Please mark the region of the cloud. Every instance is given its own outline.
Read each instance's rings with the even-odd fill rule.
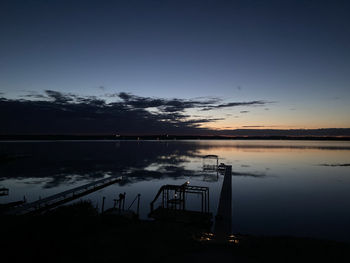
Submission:
[[[2,115],[0,133],[5,134],[21,134],[25,133],[34,134],[65,134],[70,133],[81,134],[101,133],[154,134],[165,133],[188,134],[199,134],[204,133],[208,130],[200,127],[203,123],[210,123],[223,119],[221,118],[205,118],[205,117],[193,119],[190,115],[184,113],[185,109],[197,108],[217,102],[217,99],[197,100],[170,99],[143,97],[138,96],[128,93],[122,92],[112,96],[119,100],[108,103],[106,101],[94,96],[80,96],[73,94],[50,90],[45,90],[44,94],[31,93],[26,95],[26,99],[17,99],[17,100],[2,98],[0,105],[0,111]],[[157,108],[159,112],[150,112],[148,108]]]
[[[241,127],[244,128],[264,128],[262,127],[269,128],[276,127],[280,127],[280,125],[267,125],[269,126],[263,125],[245,125]]]
[[[73,99],[71,95],[66,95],[60,92],[51,90],[45,90],[45,92],[49,99],[51,99],[57,103],[65,104],[73,101]]]
[[[350,165],[350,163],[337,163],[335,164],[320,164],[320,166],[333,167],[349,167]]]
[[[47,96],[46,96],[42,94],[39,94],[34,93],[30,94],[22,95],[20,97],[24,98],[39,99],[47,99]]]
[[[114,97],[118,97],[123,100],[125,104],[131,107],[140,109],[155,108],[163,112],[181,112],[187,109],[195,108],[199,108],[218,103],[220,99],[215,98],[200,100],[192,100],[176,99],[178,98],[172,99],[167,99],[146,97],[142,97],[134,95],[129,93],[122,92],[117,94],[111,94],[108,96]]]
[[[265,129],[256,129],[252,128],[246,129],[238,129],[224,130],[220,131],[220,135],[233,136],[259,136],[263,137],[270,136],[282,136],[303,137],[313,136],[320,137],[330,136],[345,137],[350,137],[350,128],[335,128],[313,129],[272,129],[270,128],[266,129],[266,127],[275,127],[273,126],[265,126]],[[326,146],[324,147],[318,147],[318,149],[349,149],[350,147],[346,146],[340,146],[342,147],[334,146]],[[304,148],[310,147],[309,145]]]
[[[45,90],[43,94],[32,92],[16,99],[11,99],[0,97],[0,134],[114,134],[114,133],[131,135],[164,134],[191,135],[214,135],[239,136],[350,136],[350,129],[289,130],[255,129],[250,128],[261,128],[261,125],[248,125],[244,127],[250,129],[225,129],[217,130],[202,127],[229,117],[222,114],[223,117],[196,115],[191,115],[189,110],[200,110],[211,107],[210,109],[240,106],[249,106],[260,105],[265,102],[257,100],[250,102],[231,102],[222,104],[219,98],[174,99],[145,97],[137,96],[133,94],[124,92],[106,95],[108,102],[100,97],[92,96],[83,96],[51,90]],[[249,111],[243,110],[239,113],[248,113]]]
[[[223,104],[209,106],[202,109],[204,111],[216,109],[225,108],[233,107],[244,106],[260,106],[265,105],[271,102],[269,102],[258,100],[258,101],[240,102],[231,102]]]
[[[103,91],[107,88],[106,87],[102,85],[101,85],[97,88]]]
[[[241,106],[256,106],[268,103],[260,100],[245,102],[235,102],[221,103],[221,98],[211,97],[203,97],[192,99],[144,97],[125,92],[113,93],[108,93],[104,95],[110,102],[95,96],[82,96],[70,93],[65,93],[53,90],[45,90],[43,94],[32,91],[18,99],[1,99],[0,109],[3,115],[0,133],[17,134],[29,133],[48,134],[62,134],[71,133],[75,134],[104,133],[150,134],[165,133],[188,134],[204,134],[211,130],[202,128],[203,124],[208,124],[226,119],[209,116],[200,116],[195,117],[188,114],[187,110],[193,109],[202,111]],[[249,111],[240,111],[244,113]]]

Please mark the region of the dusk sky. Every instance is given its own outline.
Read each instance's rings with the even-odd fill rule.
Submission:
[[[0,1],[0,91],[1,103],[11,103],[6,120],[22,115],[9,116],[15,105],[36,101],[61,105],[60,111],[67,111],[67,104],[87,104],[103,108],[103,114],[107,114],[113,103],[118,103],[118,111],[142,110],[142,116],[148,113],[163,123],[180,123],[200,128],[221,129],[261,128],[278,129],[350,128],[350,2],[344,1],[125,1]],[[32,116],[40,124],[42,110],[36,109]],[[16,132],[14,127],[6,132]]]

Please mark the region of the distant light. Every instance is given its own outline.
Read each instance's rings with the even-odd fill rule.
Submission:
[[[239,240],[237,239],[231,239],[229,240],[228,241],[228,242],[238,244],[239,242]]]

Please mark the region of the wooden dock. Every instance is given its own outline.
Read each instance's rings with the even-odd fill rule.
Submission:
[[[205,226],[206,228],[211,225],[212,221],[212,213],[209,212],[209,188],[201,186],[190,186],[188,181],[181,185],[163,185],[159,190],[154,199],[150,204],[150,210],[149,217],[150,217],[156,220],[167,221],[180,222],[194,225],[202,227]],[[186,196],[190,194],[200,196],[201,201],[200,210],[188,210],[186,204]],[[159,206],[155,208],[156,201]]]
[[[46,198],[40,199],[31,203],[27,203],[15,208],[11,210],[6,214],[13,215],[34,214],[38,214],[58,206],[74,200],[91,193],[106,187],[122,180],[122,177],[116,177],[112,176],[112,177],[105,178],[85,185],[81,186],[50,196]]]
[[[226,239],[231,234],[232,228],[232,166],[226,166],[224,178],[222,186],[217,213],[215,223],[214,233],[215,233],[217,239]]]

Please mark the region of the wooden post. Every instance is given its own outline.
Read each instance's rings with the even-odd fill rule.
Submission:
[[[205,212],[207,209],[207,194],[205,191],[203,194],[204,208],[202,212]]]
[[[209,214],[210,208],[209,201],[210,203],[209,194],[209,187],[207,191],[208,191],[207,197],[208,199],[207,205],[208,205],[207,211]]]
[[[105,199],[107,197],[103,196],[102,204],[101,213],[104,213],[104,209]]]
[[[166,200],[166,208],[168,208],[169,194],[169,189],[167,189]]]
[[[201,193],[201,211],[203,214],[203,193]]]
[[[140,200],[140,196],[142,195],[138,194],[138,198],[137,207],[137,216],[139,216],[139,210]]]
[[[186,201],[185,194],[185,190],[183,190],[183,210],[187,209],[186,208]]]

